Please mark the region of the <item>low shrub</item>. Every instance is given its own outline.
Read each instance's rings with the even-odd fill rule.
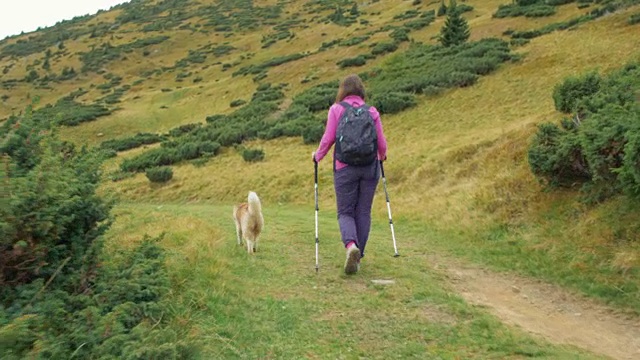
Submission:
[[[553,94],[556,108],[561,111],[574,114],[569,118],[562,119],[560,126],[552,123],[541,124],[529,148],[529,164],[534,175],[543,182],[553,186],[570,186],[581,183],[587,202],[599,201],[617,193],[624,192],[635,197],[640,195],[640,163],[636,146],[639,141],[637,136],[640,132],[640,104],[637,99],[637,95],[640,91],[640,64],[632,63],[604,77],[595,72],[588,72],[580,76],[570,77],[557,85]]]
[[[245,162],[258,162],[264,160],[265,154],[263,150],[261,149],[244,149],[242,152],[242,156]]]
[[[160,167],[155,167],[147,169],[145,172],[146,177],[153,183],[163,183],[167,182],[173,178],[173,171],[171,167],[165,166]]]
[[[303,144],[314,144],[319,143],[324,133],[324,126],[320,123],[318,124],[310,125],[305,128],[302,132]]]
[[[382,114],[391,114],[399,112],[416,105],[415,95],[409,93],[395,92],[388,92],[386,93],[382,93],[372,98],[371,104]]]
[[[230,107],[236,107],[241,106],[247,103],[245,100],[241,99],[235,99],[237,100],[233,100],[230,104]]]
[[[361,55],[358,56],[353,58],[349,58],[338,61],[336,64],[341,68],[362,66],[366,64],[366,59]]]
[[[553,96],[555,107],[557,110],[565,113],[570,113],[576,110],[576,106],[582,98],[595,94],[600,88],[601,79],[600,75],[594,72],[591,72],[581,76],[569,77],[562,82],[554,87]]]
[[[153,144],[161,142],[165,138],[162,136],[157,134],[143,133],[138,133],[133,136],[119,139],[115,139],[103,141],[100,145],[100,148],[104,149],[108,149],[116,151],[123,151],[136,148],[145,145]]]

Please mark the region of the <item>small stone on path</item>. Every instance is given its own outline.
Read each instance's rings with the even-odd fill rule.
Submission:
[[[390,285],[395,284],[395,280],[375,279],[377,280],[371,280],[372,283],[378,285]]]

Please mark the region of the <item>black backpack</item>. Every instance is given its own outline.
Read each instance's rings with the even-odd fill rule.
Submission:
[[[336,133],[336,157],[339,161],[349,165],[357,166],[368,165],[374,162],[377,157],[377,133],[374,121],[369,111],[369,106],[354,107],[345,102],[339,102],[345,109],[345,110],[339,121]]]

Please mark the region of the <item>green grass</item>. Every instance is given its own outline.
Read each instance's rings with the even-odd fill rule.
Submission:
[[[118,219],[108,234],[107,248],[128,247],[145,233],[153,235],[166,231],[162,246],[168,249],[168,263],[172,284],[171,304],[177,326],[192,327],[191,335],[202,344],[202,358],[237,358],[244,359],[267,358],[328,358],[343,359],[372,358],[386,359],[397,358],[519,358],[530,357],[556,359],[596,357],[570,347],[557,347],[530,337],[515,329],[510,329],[482,309],[471,307],[447,287],[443,276],[426,261],[432,241],[426,228],[404,225],[398,229],[399,250],[402,256],[394,259],[388,226],[382,217],[375,219],[362,271],[348,278],[342,271],[344,251],[339,240],[335,214],[329,209],[320,213],[320,272],[314,271],[313,207],[287,207],[265,204],[265,231],[257,253],[252,257],[235,244],[235,233],[231,217],[231,205],[181,204],[122,204],[115,210]],[[394,279],[396,284],[384,286],[372,284],[371,279]]]

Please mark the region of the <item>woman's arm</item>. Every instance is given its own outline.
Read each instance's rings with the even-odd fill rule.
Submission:
[[[387,142],[383,130],[383,128],[379,112],[374,107],[370,107],[371,111],[374,121],[376,128],[377,135],[378,155],[378,160],[385,160],[387,152]]]
[[[318,162],[322,160],[326,155],[330,149],[333,144],[335,143],[336,131],[340,114],[339,114],[341,106],[335,104],[329,109],[325,131],[318,147],[315,153],[315,158]]]

